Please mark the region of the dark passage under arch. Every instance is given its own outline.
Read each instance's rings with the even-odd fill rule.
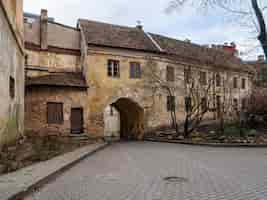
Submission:
[[[121,139],[130,140],[142,140],[144,136],[144,111],[142,107],[140,106],[135,102],[128,98],[121,98],[111,105],[114,107],[119,111],[120,115],[120,135]]]

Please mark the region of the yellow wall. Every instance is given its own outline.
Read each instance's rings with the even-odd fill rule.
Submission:
[[[28,56],[27,66],[34,67],[39,67],[46,68],[47,71],[52,72],[77,72],[81,71],[80,61],[80,57],[78,56],[62,54],[46,51],[38,51],[26,50],[27,58]],[[31,74],[35,74],[32,76],[36,76],[39,74],[36,72],[30,73],[35,70],[28,70],[28,75]],[[41,71],[40,74],[44,74]]]
[[[184,98],[186,94],[184,82],[184,68],[189,65],[181,63],[174,63],[166,59],[144,53],[140,53],[132,51],[111,49],[95,48],[91,47],[88,51],[88,55],[86,61],[86,75],[89,82],[90,90],[89,88],[88,102],[90,110],[90,114],[88,128],[91,133],[95,133],[96,135],[103,134],[103,125],[104,121],[103,116],[104,111],[107,106],[122,97],[128,97],[144,108],[146,116],[146,123],[145,125],[147,129],[171,124],[170,112],[167,111],[167,98],[168,94],[166,90],[161,90],[153,91],[153,84],[147,86],[149,78],[144,71],[147,69],[148,57],[153,59],[153,61],[162,80],[165,80],[166,76],[166,67],[170,65],[175,67],[176,79],[172,86],[174,89],[174,95],[176,98],[176,104],[177,118],[179,122],[183,122],[185,115],[185,111]],[[120,61],[120,78],[107,77],[107,64],[109,59]],[[138,62],[141,64],[142,72],[142,79],[130,79],[130,62]],[[241,78],[245,77],[249,83],[249,76],[245,73],[235,72],[227,70],[227,72],[222,70],[220,74],[229,76],[228,87],[232,87],[232,80],[234,76],[238,76],[241,88]],[[251,90],[251,84],[248,84],[245,90],[240,89],[233,90],[233,98],[237,98],[240,100],[248,95]],[[210,77],[217,70],[207,66],[193,66],[194,76],[197,79],[200,70],[206,71]],[[214,117],[213,113],[209,113],[206,117]],[[217,94],[221,94],[222,90],[218,88]]]

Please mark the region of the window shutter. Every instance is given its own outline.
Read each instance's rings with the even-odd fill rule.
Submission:
[[[63,104],[61,103],[47,103],[47,123],[50,124],[59,124],[63,123]]]

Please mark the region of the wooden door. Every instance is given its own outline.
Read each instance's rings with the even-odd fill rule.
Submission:
[[[79,134],[83,133],[83,109],[81,108],[72,108],[71,113],[71,133],[74,134]]]

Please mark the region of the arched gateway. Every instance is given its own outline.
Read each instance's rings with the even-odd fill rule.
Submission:
[[[139,104],[128,98],[120,98],[106,107],[104,115],[105,129],[105,136],[108,137],[117,137],[121,139],[130,140],[142,140],[144,136],[144,110]]]

